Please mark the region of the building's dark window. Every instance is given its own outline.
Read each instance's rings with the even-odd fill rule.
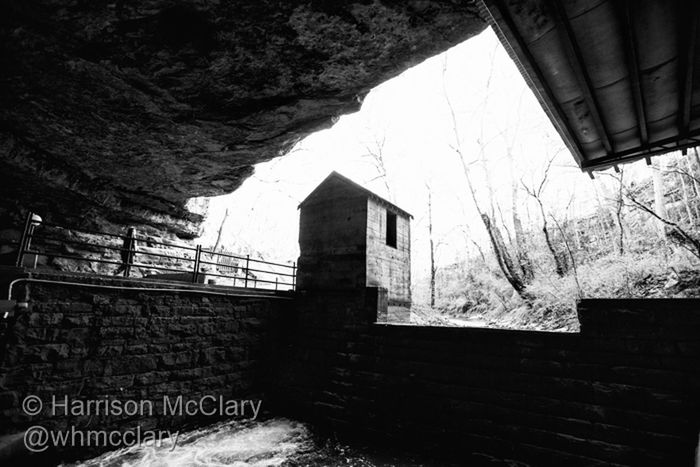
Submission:
[[[386,243],[387,245],[395,248],[397,245],[397,218],[396,214],[392,213],[387,210],[386,236]]]

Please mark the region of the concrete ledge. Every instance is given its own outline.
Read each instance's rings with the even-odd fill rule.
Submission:
[[[578,306],[578,316],[582,334],[589,335],[629,335],[633,336],[650,335],[654,336],[672,334],[679,336],[695,336],[700,335],[700,299],[692,298],[685,298],[679,299],[665,298],[663,299],[591,299],[581,300]]]
[[[61,282],[80,283],[88,285],[102,285],[110,287],[122,287],[135,290],[144,289],[167,289],[178,290],[186,293],[190,290],[199,294],[212,293],[210,294],[242,297],[247,296],[257,297],[262,296],[273,298],[285,298],[289,299],[295,296],[295,291],[277,291],[266,289],[258,289],[239,287],[222,286],[220,285],[163,280],[155,278],[126,278],[119,276],[106,276],[84,273],[67,272],[46,270],[30,270],[19,268],[0,268],[0,282],[5,292],[12,281],[19,279],[36,279]],[[19,283],[20,286],[30,282]]]

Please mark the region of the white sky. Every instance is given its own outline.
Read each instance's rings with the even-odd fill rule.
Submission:
[[[412,225],[412,257],[414,277],[422,276],[428,265],[426,181],[433,187],[433,222],[436,241],[441,242],[436,259],[445,266],[465,257],[472,248],[465,231],[488,252],[483,228],[466,190],[464,174],[458,157],[453,148],[456,140],[446,94],[455,112],[462,150],[469,161],[479,160],[481,140],[495,195],[506,219],[510,218],[511,171],[506,155],[506,141],[510,141],[515,159],[515,176],[529,184],[538,179],[548,159],[559,151],[545,194],[552,211],[563,211],[575,192],[570,209],[579,215],[592,206],[593,182],[575,166],[575,162],[493,32],[489,28],[478,36],[420,64],[372,90],[357,113],[340,117],[332,128],[311,135],[300,142],[290,154],[256,166],[255,174],[234,193],[212,199],[200,244],[212,246],[225,211],[229,211],[222,242],[227,248],[245,252],[249,249],[262,252],[267,260],[294,261],[298,256],[298,205],[331,171],[336,170],[396,204],[416,216]],[[376,141],[385,140],[383,151],[391,193],[387,192],[367,148],[376,148]],[[522,191],[520,197],[524,222],[540,222],[536,213]],[[486,201],[485,174],[477,162],[472,168],[481,199]]]

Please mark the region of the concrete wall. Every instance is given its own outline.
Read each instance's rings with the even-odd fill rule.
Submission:
[[[392,321],[407,321],[411,299],[410,254],[410,220],[404,213],[375,199],[362,189],[339,177],[328,177],[302,204],[300,210],[300,231],[299,235],[300,253],[297,285],[302,290],[319,290],[348,289],[369,287],[382,287],[388,290],[388,312],[383,314],[384,319]],[[396,246],[387,245],[387,208],[396,215]]]
[[[51,429],[66,429],[72,425],[88,429],[121,429],[138,424],[145,430],[213,422],[208,418],[199,420],[195,417],[163,417],[160,410],[154,418],[114,417],[76,417],[43,413],[32,418],[22,412],[20,404],[27,395],[34,394],[44,399],[46,408],[52,396],[87,400],[110,397],[120,400],[149,400],[158,405],[164,395],[196,399],[208,394],[229,399],[261,396],[273,360],[277,358],[277,345],[286,314],[280,311],[291,302],[264,298],[226,297],[206,294],[96,289],[56,285],[30,284],[29,289],[29,309],[12,323],[0,365],[0,435],[17,432],[35,424]],[[131,285],[144,286],[143,282],[131,281]],[[90,451],[80,451],[84,457]],[[107,281],[114,286],[118,281]]]
[[[281,367],[277,390],[281,408],[295,416],[370,439],[427,451],[437,458],[448,456],[466,465],[491,465],[488,459],[510,459],[513,463],[496,463],[492,465],[545,466],[692,466],[700,421],[700,300],[586,300],[579,306],[582,333],[556,333],[487,329],[426,327],[372,324],[379,295],[374,288],[361,293],[330,293],[306,296],[298,304],[297,324],[291,328],[294,340]]]
[[[400,306],[409,307],[411,302],[410,273],[410,220],[399,212],[387,207],[372,199],[368,199],[367,242],[367,280],[366,285],[372,287],[382,287],[387,289],[390,308]],[[386,244],[387,208],[397,215],[397,245],[393,247]]]
[[[363,287],[366,283],[366,245],[367,205],[366,196],[362,196],[343,183],[332,179],[317,190],[300,209],[300,221],[299,240],[301,255],[298,261],[298,273],[297,284],[300,289],[326,289]]]

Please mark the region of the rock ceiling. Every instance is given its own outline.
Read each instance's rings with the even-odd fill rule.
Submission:
[[[308,2],[195,0],[191,1],[7,0],[0,23],[0,215],[4,223],[17,220],[20,212],[30,208],[51,220],[87,227],[105,221],[116,224],[137,223],[163,228],[184,237],[195,235],[200,218],[183,207],[190,197],[218,195],[234,191],[252,172],[252,165],[283,154],[300,138],[330,125],[334,117],[357,110],[368,90],[419,62],[469,38],[486,27],[472,1],[390,1]]]

